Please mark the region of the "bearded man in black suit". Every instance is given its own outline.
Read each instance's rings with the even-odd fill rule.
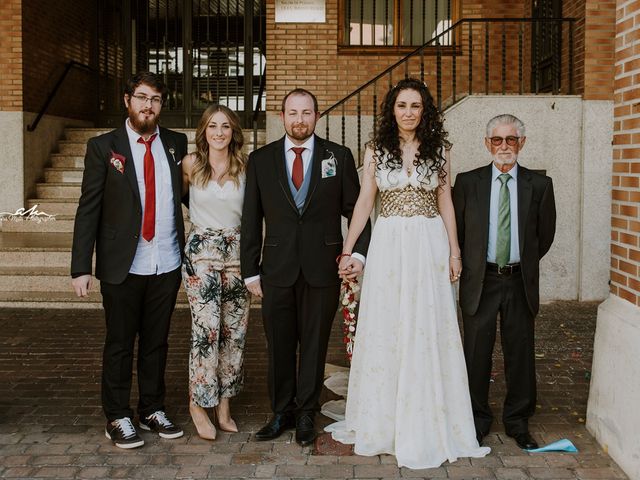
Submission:
[[[287,94],[282,103],[281,117],[286,133],[284,137],[252,153],[248,163],[241,232],[241,262],[242,276],[252,294],[263,297],[262,310],[269,355],[268,380],[273,419],[255,434],[258,441],[277,438],[286,429],[296,427],[296,441],[303,446],[312,443],[316,437],[314,418],[322,385],[325,360],[331,326],[337,310],[339,293],[339,279],[336,259],[342,250],[341,216],[350,218],[359,193],[359,181],[353,157],[349,149],[313,134],[319,116],[317,100],[311,91],[296,89]],[[370,236],[368,224],[355,246],[351,264],[353,275],[362,270]],[[299,368],[296,368],[296,351],[299,345]],[[267,230],[263,238],[263,220]]]
[[[139,394],[138,411],[140,428],[154,431],[164,438],[177,438],[183,435],[183,430],[167,418],[164,405],[165,389],[164,377],[168,346],[167,340],[170,322],[181,278],[180,268],[184,246],[184,227],[181,206],[181,191],[182,179],[180,161],[187,152],[187,139],[184,134],[158,127],[159,115],[168,91],[160,77],[147,71],[131,77],[126,85],[123,99],[129,116],[122,127],[88,141],[82,185],[82,191],[75,219],[71,264],[72,286],[78,296],[86,296],[92,285],[92,256],[95,245],[96,259],[96,276],[99,280],[106,320],[106,336],[103,355],[102,388],[102,402],[107,421],[105,435],[119,448],[135,448],[145,444],[132,422],[133,412],[129,405],[134,345],[138,335],[138,380]]]
[[[556,213],[552,179],[528,169],[516,162],[526,140],[524,123],[512,115],[502,114],[490,120],[486,129],[485,145],[493,157],[492,164],[457,175],[453,197],[463,267],[460,283],[459,301],[463,316],[465,353],[476,432],[479,443],[489,431],[493,417],[488,401],[493,349],[496,337],[496,321],[499,313],[504,358],[507,393],[504,403],[503,420],[505,431],[523,449],[537,448],[537,443],[529,433],[528,420],[536,408],[536,386],[534,340],[534,320],[539,308],[539,262],[551,246],[555,233]]]

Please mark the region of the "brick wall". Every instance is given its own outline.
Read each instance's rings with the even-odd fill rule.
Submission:
[[[62,73],[67,62],[73,60],[90,65],[94,56],[96,24],[96,1],[79,2],[72,0],[57,0],[54,7],[49,0],[30,0],[23,3],[23,13],[24,110],[30,112],[39,112],[47,96]],[[84,70],[72,69],[55,99],[49,108],[47,114],[80,119],[94,120],[96,111],[96,88],[91,75]]]
[[[640,3],[632,1],[619,1],[616,13],[614,103],[614,137],[613,158],[611,240],[611,293],[623,298],[640,307],[640,107],[638,101],[640,97],[640,55],[636,46],[640,31],[640,25],[637,20],[640,16]]]
[[[317,93],[322,111],[399,59],[402,55],[346,53],[338,51],[338,0],[326,0],[326,22],[322,24],[275,24],[275,0],[267,0],[267,110],[279,111],[280,100],[287,91],[297,86],[305,87]],[[567,0],[563,5],[563,16],[577,18],[574,28],[573,73],[574,93],[583,94],[589,99],[611,99],[613,91],[611,68],[613,50],[612,29],[615,7],[611,0]],[[505,93],[519,93],[520,74],[524,93],[530,92],[531,27],[524,27],[522,35],[522,73],[518,72],[519,49],[518,26],[512,25],[505,29],[506,69]],[[503,17],[531,17],[531,0],[479,0],[463,1],[460,7],[460,17],[472,18]],[[476,24],[472,35],[473,47],[473,93],[483,93],[487,91],[485,52],[484,24]],[[491,26],[491,36],[488,89],[489,93],[503,93],[501,26]],[[460,37],[461,54],[456,57],[456,96],[469,91],[468,29],[464,28]],[[442,58],[442,96],[444,105],[451,97],[453,87],[451,73],[453,57],[445,54]],[[569,29],[566,25],[562,35],[562,93],[569,92]],[[436,56],[425,55],[424,77],[435,96]],[[395,74],[381,83],[376,94],[378,102],[386,90],[387,83],[394,83],[405,74],[404,69],[398,69]],[[371,110],[373,91],[361,95],[362,108]],[[421,69],[419,59],[409,65],[409,74],[419,76]],[[355,100],[347,109],[348,113],[355,113]]]
[[[586,0],[585,5],[585,15],[584,38],[585,51],[584,62],[584,98],[588,100],[613,100],[613,72],[611,67],[614,60],[614,44],[616,9],[616,0]]]
[[[22,19],[21,8],[22,0],[3,0],[0,10],[0,111],[22,111]]]

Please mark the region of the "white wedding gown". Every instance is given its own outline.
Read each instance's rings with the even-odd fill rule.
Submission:
[[[432,173],[428,187],[421,186],[415,172],[410,178],[405,171],[376,171],[376,181],[381,194],[381,214],[375,223],[365,269],[355,343],[349,379],[345,420],[326,427],[336,441],[353,444],[355,453],[368,456],[385,453],[395,455],[398,465],[416,469],[437,467],[447,460],[452,462],[461,457],[483,457],[491,451],[486,447],[479,447],[476,439],[465,364],[457,319],[454,289],[449,279],[449,247],[444,223],[435,210],[437,175]]]

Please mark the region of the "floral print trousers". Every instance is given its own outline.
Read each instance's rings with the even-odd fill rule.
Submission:
[[[243,387],[243,357],[250,305],[250,295],[240,274],[239,250],[240,227],[220,229],[202,229],[194,225],[186,242],[185,257],[182,267],[183,280],[189,301],[192,319],[191,345],[189,363],[189,386],[190,402],[204,408],[217,406],[220,398],[234,397]]]

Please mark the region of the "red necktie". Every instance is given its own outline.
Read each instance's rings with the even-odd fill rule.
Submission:
[[[151,150],[151,144],[158,134],[154,134],[146,141],[140,136],[138,143],[144,144],[146,148],[144,156],[144,170],[145,192],[145,205],[143,218],[142,235],[146,241],[151,241],[155,235],[155,199],[155,174],[154,159]]]
[[[295,158],[293,163],[292,172],[292,179],[294,186],[298,191],[303,181],[303,166],[302,153],[305,149],[305,147],[292,147],[291,149],[295,154]]]

